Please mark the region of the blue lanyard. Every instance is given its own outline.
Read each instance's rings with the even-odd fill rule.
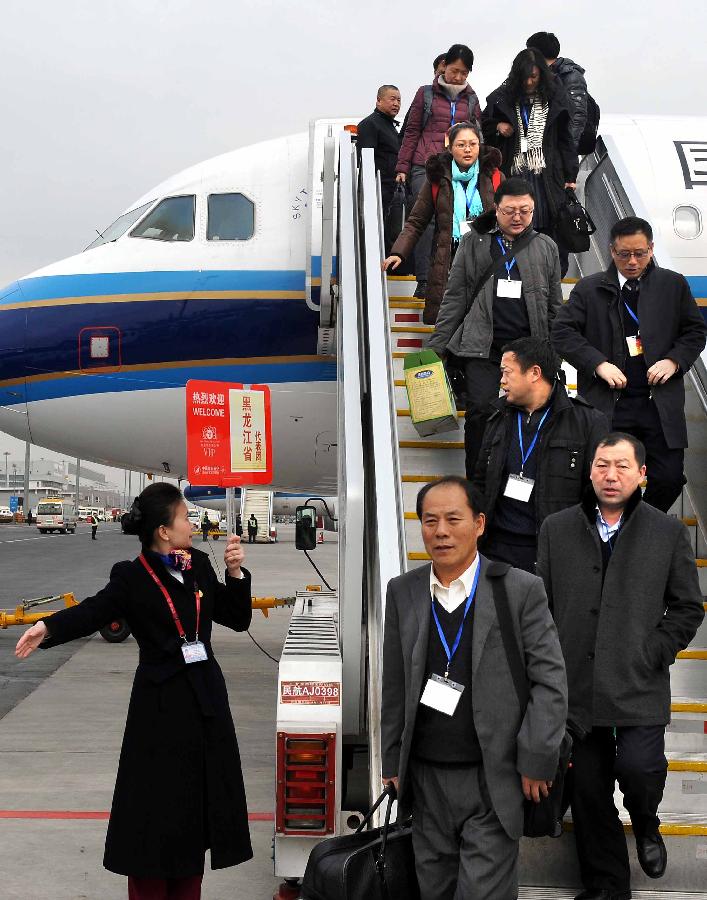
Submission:
[[[624,305],[628,313],[634,321],[640,330],[640,326],[638,317],[631,308],[625,300],[623,300]]]
[[[451,120],[450,127],[454,126],[455,122],[455,115],[456,111],[457,103],[456,101],[450,101],[451,111]]]
[[[480,559],[477,566],[471,591],[466,601],[464,613],[461,623],[451,650],[450,649],[439,620],[437,612],[435,608],[434,601],[432,601],[432,612],[440,639],[447,658],[447,665],[444,677],[448,677],[452,660],[459,646],[461,639],[467,615],[474,600],[480,573]]]
[[[600,511],[597,509],[597,513],[600,525],[603,529],[606,539],[605,543],[608,544],[610,554],[612,554],[614,549],[612,541],[614,541],[618,535],[621,527],[621,519],[619,520],[618,527],[614,533],[610,534],[611,527],[604,519]]]
[[[513,257],[509,264],[505,259],[507,255],[505,247],[502,240],[499,236],[495,236],[500,247],[504,257],[504,264],[507,272],[507,276],[510,281],[510,273],[513,267],[516,263],[515,257]]]
[[[472,192],[471,197],[469,197],[465,190],[465,196],[467,212],[467,218],[470,214],[471,206],[473,202],[475,194],[478,193],[478,181]]]
[[[518,411],[518,433],[521,456],[521,470],[520,474],[522,478],[525,464],[532,453],[534,449],[538,439],[540,431],[550,411],[550,407],[547,408],[541,419],[532,441],[526,454],[524,448],[522,432],[522,415]]]
[[[524,103],[522,101],[520,104],[520,110],[522,119],[525,126],[525,130],[526,136],[529,126],[529,116],[528,111]]]

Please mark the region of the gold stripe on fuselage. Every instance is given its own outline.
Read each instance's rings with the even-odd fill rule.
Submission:
[[[160,292],[66,297],[20,301],[0,305],[0,312],[28,308],[119,303],[194,300],[245,300],[249,299],[300,300],[305,299],[305,291],[234,290],[230,291],[210,291],[196,290],[180,292]]]

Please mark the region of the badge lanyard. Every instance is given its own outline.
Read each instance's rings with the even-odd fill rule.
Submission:
[[[450,101],[451,113],[451,120],[450,127],[453,127],[455,123],[455,118],[457,103],[457,101]]]
[[[169,593],[165,587],[160,581],[142,553],[139,558],[141,562],[161,591],[168,605],[178,631],[180,637],[185,643],[189,643],[180,619]],[[201,600],[199,591],[195,589],[196,611],[196,627],[195,644],[199,639],[200,605]]]
[[[550,407],[547,408],[541,419],[532,441],[526,454],[524,448],[522,432],[522,415],[518,411],[518,433],[521,456],[521,469],[520,476],[523,477],[524,466],[532,453],[534,449],[538,439],[540,431],[550,411]]]
[[[626,301],[626,300],[622,298],[626,310],[630,316],[634,321],[640,333],[640,326],[638,316],[634,312]]]
[[[525,128],[525,134],[527,135],[528,130],[529,126],[529,116],[528,111],[525,105],[521,101],[520,106],[521,115]]]
[[[452,660],[459,646],[461,639],[467,615],[474,600],[479,578],[480,570],[480,560],[476,570],[471,591],[465,605],[464,614],[451,650],[445,636],[433,601],[432,602],[432,612],[439,636],[447,658],[447,664],[444,677],[448,678]]]
[[[619,520],[619,528],[612,534],[610,534],[611,527],[604,519],[600,511],[598,511],[599,522],[606,538],[606,542],[609,548],[609,553],[612,554],[614,549],[613,542],[618,535],[621,525],[621,520]]]
[[[496,238],[499,245],[503,254],[504,259],[504,263],[507,273],[507,277],[509,281],[511,280],[510,273],[513,267],[516,263],[515,255],[511,260],[510,263],[506,261],[507,252],[503,242],[501,238],[498,235]]]

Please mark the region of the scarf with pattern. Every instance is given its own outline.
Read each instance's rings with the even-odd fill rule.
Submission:
[[[527,111],[527,107],[521,109],[521,103],[516,103],[517,126],[516,133],[516,151],[512,166],[511,175],[522,175],[529,172],[537,175],[543,171],[546,165],[543,150],[543,141],[549,108],[548,102],[535,96],[531,102],[528,118],[527,132],[523,112]],[[521,152],[521,139],[524,135],[527,140],[527,152]]]

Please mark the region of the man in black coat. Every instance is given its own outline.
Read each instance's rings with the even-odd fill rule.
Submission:
[[[378,89],[375,111],[358,124],[356,144],[360,160],[360,151],[364,148],[373,148],[376,170],[380,172],[383,211],[386,212],[392,200],[395,187],[395,169],[401,142],[396,119],[401,107],[401,95],[399,89],[393,85],[383,85]]]
[[[537,533],[547,515],[578,503],[589,481],[589,472],[595,446],[609,431],[607,418],[579,397],[571,399],[557,377],[558,359],[547,341],[525,336],[504,346],[501,364],[501,388],[506,396],[493,403],[495,409],[487,423],[473,482],[485,496],[487,528],[480,545],[486,556],[534,573],[537,550]]]
[[[687,445],[683,378],[705,346],[706,325],[685,278],[676,272],[658,267],[653,260],[653,233],[648,221],[630,216],[617,222],[610,231],[612,263],[606,271],[581,279],[572,292],[568,303],[558,311],[552,326],[551,339],[555,350],[578,370],[578,392],[608,416],[613,429],[631,433],[646,445],[648,484],[644,500],[666,513],[682,492],[684,449]]]
[[[617,779],[633,826],[639,862],[648,876],[656,879],[665,872],[667,855],[659,830],[658,807],[661,802],[667,770],[664,748],[664,729],[670,718],[670,665],[693,638],[705,614],[688,530],[681,522],[642,502],[640,485],[645,473],[645,448],[634,436],[615,432],[600,441],[591,468],[591,483],[582,503],[547,517],[540,530],[537,569],[544,581],[551,610],[556,623],[567,668],[570,726],[576,733],[569,787],[575,836],[584,890],[576,900],[626,900],[631,897],[629,861],[625,835],[612,797]]]

